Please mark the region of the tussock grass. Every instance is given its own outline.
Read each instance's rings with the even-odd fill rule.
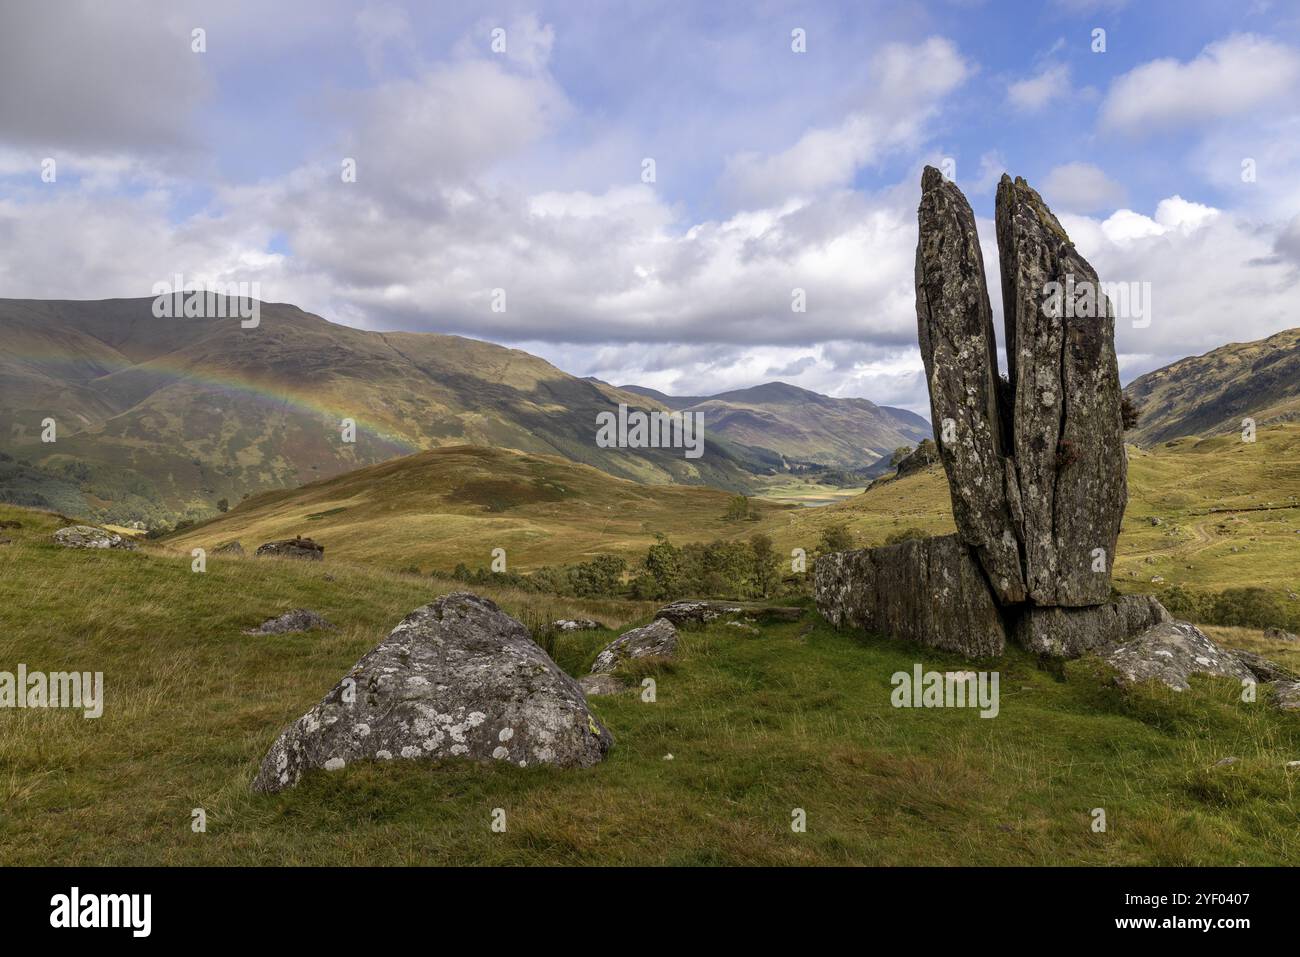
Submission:
[[[626,678],[655,677],[658,701],[645,704],[637,691],[590,700],[618,741],[606,762],[587,771],[397,761],[310,774],[298,788],[275,796],[253,796],[248,785],[263,754],[283,727],[306,710],[410,610],[455,587],[450,583],[345,564],[210,558],[206,575],[190,573],[188,554],[147,547],[133,553],[71,551],[52,546],[53,516],[0,506],[0,516],[25,522],[0,549],[0,668],[103,670],[107,704],[98,721],[55,711],[0,711],[0,864],[1068,864],[1300,864],[1300,776],[1282,766],[1300,758],[1300,720],[1242,701],[1233,683],[1196,679],[1191,692],[1117,688],[1098,661],[1070,662],[1059,679],[1014,650],[1001,661],[1001,714],[985,721],[973,710],[893,709],[890,676],[920,661],[928,669],[966,668],[968,662],[903,643],[838,633],[811,614],[802,621],[762,626],[758,636],[722,625],[683,633],[679,661],[643,665]],[[615,628],[649,618],[653,605],[552,600],[484,589],[511,613],[529,618],[591,616]],[[293,607],[313,608],[339,627],[302,634],[252,638],[239,632]],[[616,630],[554,636],[556,662],[578,675]],[[1105,808],[1109,829],[1093,833],[1091,809]],[[207,811],[207,833],[191,832],[191,811]],[[790,830],[794,808],[807,812],[807,834]],[[507,812],[506,833],[490,831],[492,810]]]

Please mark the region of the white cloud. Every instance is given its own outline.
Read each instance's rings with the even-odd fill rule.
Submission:
[[[1075,212],[1092,212],[1107,208],[1113,208],[1124,201],[1125,193],[1123,187],[1113,181],[1097,166],[1083,162],[1072,162],[1053,168],[1048,174],[1043,184],[1042,192],[1051,206]]]
[[[1116,322],[1117,348],[1133,357],[1153,357],[1151,365],[1127,360],[1136,373],[1177,357],[1202,353],[1230,341],[1252,341],[1295,325],[1294,303],[1300,291],[1300,271],[1279,259],[1274,245],[1279,233],[1227,212],[1173,196],[1159,202],[1152,217],[1132,210],[1120,210],[1104,220],[1063,214],[1059,218],[1081,253],[1091,262],[1104,282],[1151,283],[1151,325],[1140,328],[1124,317]]]
[[[1034,76],[1008,84],[1008,98],[1013,107],[1024,112],[1037,112],[1054,100],[1065,96],[1069,90],[1070,71],[1068,66],[1061,64],[1053,64],[1045,67]]]
[[[1207,45],[1197,57],[1185,63],[1169,57],[1148,62],[1115,79],[1099,111],[1103,128],[1130,133],[1145,133],[1231,117],[1288,95],[1293,97],[1300,82],[1300,55],[1292,48],[1263,37],[1243,33]]]
[[[873,82],[867,105],[835,126],[809,130],[790,148],[767,157],[750,151],[729,157],[725,178],[730,192],[742,203],[773,203],[789,197],[804,197],[820,191],[847,186],[859,169],[898,149],[917,145],[926,122],[931,118],[940,99],[961,84],[973,71],[951,42],[944,38],[932,37],[917,45],[889,44],[875,60]]]

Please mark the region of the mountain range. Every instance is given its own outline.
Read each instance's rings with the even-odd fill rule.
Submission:
[[[652,485],[683,484],[754,494],[785,473],[868,475],[887,466],[892,450],[931,436],[929,422],[914,413],[856,398],[833,398],[778,381],[714,395],[673,396],[648,388],[575,377],[528,353],[483,341],[441,334],[369,331],[337,324],[288,304],[261,303],[258,327],[244,330],[237,319],[155,318],[152,298],[89,301],[0,299],[0,499],[119,522],[141,520],[151,524],[202,518],[258,492],[296,487],[420,451],[463,445],[516,450],[586,464],[614,477]],[[1300,408],[1300,330],[1288,330],[1255,343],[1231,344],[1146,374],[1125,389],[1142,411],[1129,440],[1145,447],[1175,438],[1241,431],[1241,420],[1293,419]],[[681,449],[602,448],[596,443],[597,415],[622,405],[646,411],[699,412],[707,435],[702,458],[687,458]]]
[[[1200,436],[1243,431],[1242,419],[1252,418],[1258,425],[1269,421],[1295,419],[1300,411],[1300,329],[1290,329],[1256,342],[1227,344],[1200,356],[1186,358],[1135,379],[1124,391],[1142,410],[1138,426],[1127,435],[1130,441],[1146,446],[1185,436]]]
[[[671,396],[655,390],[633,385],[621,386],[622,391],[643,395],[675,410],[701,413],[710,431],[750,447],[769,449],[787,459],[858,470],[888,458],[900,446],[913,446],[932,435],[929,421],[907,410],[878,405],[863,398],[834,398],[781,382],[769,382],[755,387],[707,396]]]
[[[237,319],[156,318],[152,298],[89,301],[0,299],[0,499],[119,521],[200,518],[258,491],[292,487],[425,449],[471,444],[555,455],[642,483],[705,485],[734,492],[753,492],[762,478],[808,463],[866,464],[929,429],[923,418],[858,400],[833,399],[779,383],[701,401],[707,438],[701,458],[687,458],[681,449],[600,448],[595,441],[597,416],[622,404],[647,411],[668,411],[671,405],[647,394],[572,376],[532,354],[477,340],[440,334],[369,331],[337,324],[288,304],[261,303],[258,326],[244,329]],[[835,438],[832,458],[818,449]],[[53,419],[53,442],[44,428]]]

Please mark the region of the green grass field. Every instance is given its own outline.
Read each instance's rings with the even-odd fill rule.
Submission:
[[[133,552],[74,552],[52,545],[55,516],[0,506],[0,518],[23,522],[0,548],[0,668],[103,671],[107,706],[98,720],[55,711],[0,710],[0,864],[1300,864],[1300,775],[1283,767],[1300,756],[1300,720],[1260,703],[1243,704],[1233,683],[1198,679],[1186,694],[1155,687],[1120,690],[1097,662],[1071,662],[1059,681],[1016,650],[1000,661],[1001,712],[983,720],[973,710],[893,709],[889,676],[916,663],[943,671],[966,663],[907,644],[834,631],[814,614],[752,634],[726,625],[684,633],[681,659],[655,672],[657,702],[645,704],[635,692],[590,700],[618,741],[605,763],[587,771],[395,762],[311,774],[296,790],[256,797],[248,789],[259,760],[282,728],[305,711],[409,611],[452,587],[449,583],[343,563],[211,558],[205,574],[191,573],[188,554],[147,547]],[[616,626],[649,618],[653,605],[562,601],[484,590],[508,611],[529,620],[584,613]],[[253,638],[239,631],[299,605],[312,608],[340,626],[335,631]],[[559,638],[554,657],[565,670],[579,675],[614,631]],[[191,831],[193,809],[206,811],[207,832]],[[1105,808],[1107,830],[1092,831],[1092,809]],[[807,833],[790,829],[796,808],[806,811]],[[496,807],[506,811],[505,833],[490,828]],[[1258,633],[1241,633],[1234,640],[1259,643]]]

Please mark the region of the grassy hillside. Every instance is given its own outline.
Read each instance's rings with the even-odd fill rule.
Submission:
[[[244,330],[237,319],[155,319],[150,298],[80,302],[0,299],[0,447],[39,475],[13,467],[0,472],[0,492],[11,501],[32,502],[50,486],[65,500],[69,482],[80,496],[77,511],[101,513],[107,521],[161,520],[178,513],[210,514],[222,497],[236,502],[246,493],[299,485],[421,449],[470,444],[558,455],[642,482],[699,484],[748,489],[764,455],[737,448],[719,436],[707,440],[702,458],[688,459],[675,449],[601,449],[595,444],[596,414],[628,401],[652,409],[657,404],[572,376],[527,353],[457,336],[372,332],[332,323],[287,304],[261,303],[260,325]],[[57,442],[40,442],[41,422],[48,417],[57,421]],[[343,441],[343,419],[356,422],[355,442]]]
[[[590,771],[395,762],[312,775],[298,788],[270,798],[248,792],[256,766],[280,730],[308,708],[405,614],[448,588],[444,583],[340,564],[215,558],[202,576],[189,571],[188,556],[153,551],[94,553],[59,549],[48,542],[57,520],[48,515],[0,506],[0,518],[24,523],[0,549],[0,668],[102,670],[108,699],[103,717],[89,721],[71,713],[9,710],[0,713],[0,864],[1149,864],[1300,864],[1300,832],[1295,827],[1296,776],[1282,767],[1300,754],[1300,723],[1261,704],[1244,705],[1232,684],[1198,679],[1189,693],[1117,689],[1092,662],[1071,663],[1060,682],[1015,651],[1001,661],[1001,713],[988,721],[967,710],[896,710],[889,705],[890,675],[914,664],[944,670],[964,663],[901,643],[834,632],[814,616],[752,634],[724,626],[684,634],[681,661],[657,672],[658,700],[650,705],[634,694],[590,701],[618,740],[608,760]],[[313,608],[338,625],[338,630],[252,639],[239,630],[298,605]],[[613,631],[560,639],[554,654],[562,668],[580,674]],[[649,616],[650,607],[607,603],[572,606],[614,624]],[[525,607],[525,596],[496,594],[507,611],[532,619],[561,611]],[[1090,811],[1105,807],[1109,829],[1093,833]],[[506,833],[489,829],[494,807],[507,811]],[[207,833],[190,830],[194,808],[207,811]],[[794,808],[807,812],[807,833],[791,832]]]
[[[1228,344],[1201,356],[1189,357],[1135,379],[1124,391],[1142,408],[1142,419],[1129,439],[1145,446],[1184,436],[1241,435],[1243,418],[1250,417],[1259,423],[1300,418],[1300,329],[1290,329],[1256,342]]]
[[[1283,596],[1300,592],[1300,423],[1279,423],[1261,427],[1254,443],[1242,443],[1239,435],[1181,440],[1146,451],[1129,446],[1129,499],[1115,565],[1115,585],[1125,591],[1157,591],[1175,583],[1210,590],[1259,585]],[[939,465],[922,474],[883,484],[846,501],[817,509],[801,509],[771,516],[763,526],[784,552],[796,546],[811,550],[827,527],[846,524],[858,546],[881,545],[888,537],[913,528],[932,535],[955,531],[945,476]],[[1294,601],[1296,612],[1300,617],[1300,601]]]
[[[324,543],[331,558],[370,562],[389,569],[449,570],[462,561],[473,568],[489,564],[491,548],[506,548],[510,568],[517,571],[587,559],[598,553],[640,558],[659,532],[679,543],[770,535],[782,557],[801,547],[811,556],[828,528],[845,525],[857,546],[877,545],[910,529],[929,535],[954,531],[945,474],[939,466],[816,509],[753,501],[759,521],[725,521],[730,495],[710,489],[638,485],[551,457],[462,447],[422,453],[294,490],[264,494],[214,521],[165,540],[184,550],[239,538],[247,549],[268,540],[302,534]],[[1208,591],[1259,585],[1282,597],[1300,593],[1300,501],[1300,424],[1282,423],[1262,427],[1254,444],[1232,437],[1181,440],[1146,451],[1130,446],[1130,498],[1115,564],[1115,586],[1126,591],[1160,591],[1176,583]]]
[[[239,539],[248,552],[265,541],[301,534],[325,545],[327,558],[369,563],[390,569],[451,570],[460,562],[472,568],[489,566],[494,548],[506,549],[508,569],[520,571],[584,560],[602,553],[638,558],[659,532],[681,541],[726,538],[740,531],[751,535],[760,523],[723,520],[733,495],[709,488],[637,484],[556,457],[474,447],[459,447],[429,451],[373,466],[293,490],[266,493],[243,503],[225,516],[167,538],[168,545],[185,550]],[[783,506],[754,502],[760,516],[784,511]]]

